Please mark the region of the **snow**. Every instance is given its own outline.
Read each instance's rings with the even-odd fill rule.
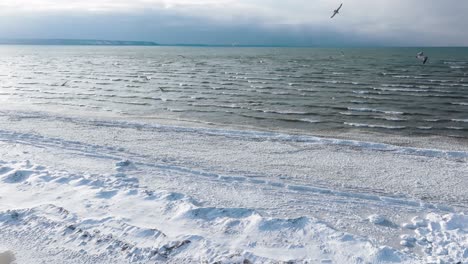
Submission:
[[[113,179],[103,175],[93,175],[94,181],[87,175],[74,175],[63,171],[55,172],[28,162],[21,163],[1,161],[1,171],[9,171],[0,175],[3,181],[12,175],[28,171],[28,178],[22,177],[1,186],[2,202],[0,217],[0,235],[5,238],[2,244],[16,247],[19,263],[28,263],[28,259],[22,259],[22,252],[31,248],[41,251],[52,248],[56,251],[61,250],[66,251],[67,262],[82,254],[86,258],[117,263],[145,263],[149,261],[190,261],[205,260],[211,263],[216,261],[229,262],[234,258],[253,262],[296,261],[324,261],[353,263],[359,259],[369,262],[379,262],[395,259],[407,261],[412,260],[397,251],[376,247],[363,238],[336,231],[314,219],[304,217],[295,219],[279,219],[263,217],[254,210],[242,208],[219,208],[198,206],[187,197],[181,194],[147,190],[139,186],[138,181],[121,174]],[[16,245],[17,240],[23,241],[24,245]],[[10,208],[15,203],[20,209]]]
[[[415,230],[416,238],[419,242],[428,256],[427,261],[429,262],[440,259],[444,259],[445,261],[454,263],[462,259],[462,263],[467,262],[468,234],[468,216],[463,213],[459,214],[450,214],[442,215],[431,213],[425,217],[425,224],[422,224]]]
[[[373,224],[381,225],[385,224],[388,220],[383,216],[379,215],[372,215],[368,217],[369,221]]]
[[[458,148],[437,149],[428,147],[399,146],[371,140],[362,141],[280,133],[200,127],[188,124],[166,124],[146,120],[130,121],[125,119],[24,111],[2,111],[0,118],[0,249],[13,251],[18,263],[276,263],[280,262],[305,263],[447,263],[468,262],[467,174],[468,168],[468,151]]]

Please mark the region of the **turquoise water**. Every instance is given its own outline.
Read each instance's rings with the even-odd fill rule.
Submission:
[[[183,119],[222,125],[244,125],[267,129],[293,129],[310,133],[332,131],[345,132],[349,130],[379,132],[408,135],[438,135],[468,138],[468,48],[426,48],[422,50],[430,57],[428,63],[424,65],[414,57],[422,49],[408,48],[353,49],[281,48],[118,47],[41,46],[0,46],[0,101],[5,104],[24,103],[48,108],[63,107],[71,111],[83,109],[93,112],[111,112],[128,117]]]

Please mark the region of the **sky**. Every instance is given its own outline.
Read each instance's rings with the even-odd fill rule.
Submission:
[[[164,44],[212,44],[318,46],[468,46],[468,0],[0,0],[0,39],[33,38],[132,40],[152,41]],[[343,7],[335,19],[329,19],[333,11],[343,2]]]

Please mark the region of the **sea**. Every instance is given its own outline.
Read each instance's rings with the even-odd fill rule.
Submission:
[[[314,48],[172,47],[81,46],[0,46],[0,102],[3,106],[17,104],[30,105],[42,110],[60,109],[65,112],[84,111],[92,116],[110,113],[130,119],[150,119],[183,120],[208,125],[272,131],[293,131],[306,134],[346,133],[351,131],[359,133],[381,133],[406,136],[440,136],[468,139],[468,48]],[[415,56],[421,50],[430,58],[424,66]]]

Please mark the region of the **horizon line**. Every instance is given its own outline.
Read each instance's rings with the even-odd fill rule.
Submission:
[[[387,46],[383,45],[368,44],[356,45],[301,45],[279,44],[220,44],[198,43],[159,43],[154,41],[132,40],[116,40],[94,39],[52,38],[0,38],[0,45],[4,46],[9,45],[34,46],[132,46],[161,47],[223,47],[256,48],[268,47],[275,48],[468,48],[468,46],[433,46],[411,45],[391,45]]]

